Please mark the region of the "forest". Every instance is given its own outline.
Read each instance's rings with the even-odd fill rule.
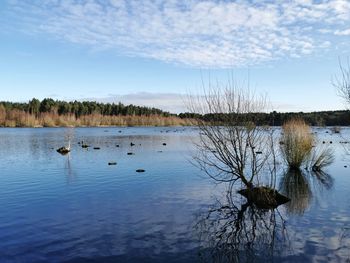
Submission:
[[[189,125],[190,119],[182,119],[173,114],[154,108],[140,106],[109,103],[103,103],[84,101],[74,101],[68,102],[46,98],[41,101],[34,98],[26,103],[8,102],[4,101],[0,102],[0,127],[59,127],[100,126],[164,126]]]
[[[330,111],[308,112],[307,113],[301,112],[278,112],[274,111],[269,113],[258,113],[240,114],[242,119],[248,120],[258,125],[281,126],[289,120],[294,119],[302,119],[310,125],[315,126],[346,126],[350,125],[350,110],[342,110],[340,111]],[[200,120],[210,121],[214,120],[220,123],[224,123],[227,118],[227,114],[205,114],[203,115],[195,113],[180,113],[179,116],[181,118],[202,119]]]

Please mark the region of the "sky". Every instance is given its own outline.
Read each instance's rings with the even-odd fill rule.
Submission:
[[[331,81],[339,74],[339,61],[345,62],[350,55],[350,0],[259,0],[205,0],[142,0],[2,0],[0,6],[0,100],[27,101],[34,97],[41,99],[48,97],[61,100],[95,100],[103,102],[119,102],[158,107],[176,113],[186,111],[184,99],[187,95],[200,92],[202,86],[214,80],[224,84],[232,76],[240,83],[248,83],[255,92],[267,94],[272,106],[270,110],[283,111],[311,111],[344,109],[348,107],[338,95]]]

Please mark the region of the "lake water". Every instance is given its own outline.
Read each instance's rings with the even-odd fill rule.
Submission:
[[[350,260],[350,144],[339,143],[350,139],[350,129],[344,127],[339,134],[333,134],[329,128],[314,128],[317,135],[334,149],[336,160],[321,174],[289,174],[284,172],[279,174],[279,188],[288,193],[292,201],[271,211],[262,211],[252,207],[245,207],[243,198],[235,195],[233,203],[226,199],[226,185],[216,184],[190,162],[195,150],[192,144],[199,132],[193,128],[140,128],[133,128],[80,128],[0,129],[0,262],[251,262],[346,262]],[[71,153],[63,156],[57,153],[56,149],[64,145],[71,138]],[[81,140],[92,146],[84,150],[79,144]],[[136,169],[145,169],[144,173],[137,173]],[[116,166],[107,164],[116,161]],[[288,182],[287,187],[281,182]],[[97,151],[93,147],[100,147]]]

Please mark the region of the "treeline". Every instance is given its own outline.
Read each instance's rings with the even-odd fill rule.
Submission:
[[[0,102],[0,106],[7,111],[14,110],[18,110],[26,112],[37,116],[42,113],[50,113],[62,115],[70,114],[74,114],[78,118],[85,115],[98,114],[106,116],[111,116],[120,115],[125,116],[134,115],[139,116],[143,115],[147,116],[152,115],[157,115],[167,117],[171,116],[170,112],[166,112],[156,108],[145,107],[141,106],[129,105],[125,105],[121,103],[100,103],[93,101],[73,101],[69,102],[57,100],[54,100],[50,98],[46,98],[41,101],[34,98],[27,103]]]
[[[346,126],[350,125],[350,110],[345,110],[343,111],[330,111],[310,112],[306,113],[302,112],[294,112],[282,113],[274,111],[269,113],[260,113],[242,114],[239,116],[230,116],[240,120],[248,120],[253,122],[258,125],[281,126],[286,122],[291,119],[299,118],[305,120],[309,125],[316,126]],[[230,117],[226,114],[208,114],[202,115],[194,113],[182,113],[178,116],[184,119],[189,118],[196,119],[200,119],[206,121],[215,121],[219,123],[223,123]]]
[[[103,103],[84,101],[83,102],[77,101],[68,102],[64,101],[54,100],[50,98],[43,99],[42,101],[34,98],[27,103],[0,102],[0,127],[50,127],[71,126],[75,127],[84,126],[164,126],[187,125],[191,125],[191,119],[182,119],[175,115],[156,108],[144,107],[132,105],[125,105],[121,103]]]

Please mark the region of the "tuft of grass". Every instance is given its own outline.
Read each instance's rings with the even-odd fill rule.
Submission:
[[[328,146],[326,147],[316,147],[314,151],[313,149],[311,156],[310,155],[309,167],[311,167],[312,171],[320,171],[325,167],[333,163],[334,159],[334,151]]]
[[[298,119],[291,119],[283,125],[283,132],[281,140],[284,143],[280,144],[282,154],[290,169],[300,169],[301,165],[309,160],[311,154],[314,141],[314,135],[312,134],[310,126],[306,124],[304,120]]]

